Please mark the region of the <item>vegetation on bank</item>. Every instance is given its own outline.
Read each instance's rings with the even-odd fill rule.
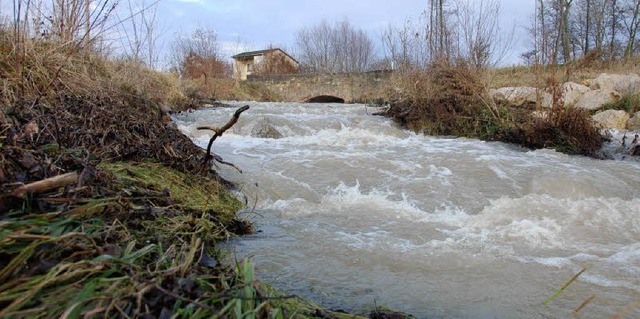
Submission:
[[[533,149],[550,148],[566,153],[598,157],[600,148],[607,137],[602,135],[591,118],[591,114],[586,110],[570,107],[564,107],[560,94],[560,82],[553,73],[547,73],[545,87],[553,96],[551,108],[544,108],[539,105],[535,109],[510,107],[496,103],[489,94],[486,70],[472,67],[468,64],[460,61],[456,64],[446,63],[434,63],[424,70],[408,73],[402,80],[403,95],[383,114],[393,118],[402,125],[414,131],[435,135],[451,135],[512,143]]]

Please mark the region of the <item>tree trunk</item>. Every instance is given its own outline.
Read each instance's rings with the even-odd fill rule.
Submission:
[[[548,47],[546,27],[545,16],[545,8],[544,1],[540,0],[540,13],[541,35],[541,44],[540,48],[541,54],[541,62],[544,64],[548,63]]]
[[[634,54],[636,41],[637,32],[640,27],[640,2],[638,2],[633,9],[631,15],[631,21],[629,24],[629,34],[628,32],[629,39],[627,45],[625,49],[625,57],[630,57]]]
[[[569,15],[571,4],[573,0],[562,0],[561,6],[562,14],[561,12],[562,22],[562,28],[563,40],[562,38],[563,46],[563,53],[564,63],[568,63],[571,59],[570,35]]]
[[[612,6],[611,10],[612,16],[611,37],[610,50],[610,58],[614,60],[615,50],[616,27],[617,25],[617,15],[616,10],[617,4],[617,0],[612,0]]]
[[[586,21],[585,28],[586,28],[585,32],[584,43],[584,53],[585,55],[589,53],[590,47],[589,38],[590,28],[591,20],[590,22],[591,10],[591,0],[586,0]]]

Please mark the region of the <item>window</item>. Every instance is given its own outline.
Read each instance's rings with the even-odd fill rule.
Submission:
[[[248,65],[247,63],[247,72],[252,72],[253,70],[253,65],[254,67],[253,63],[249,63]]]

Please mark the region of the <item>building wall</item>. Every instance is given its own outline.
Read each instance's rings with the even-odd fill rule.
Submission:
[[[234,59],[233,64],[233,71],[235,77],[241,80],[247,80],[247,76],[251,75],[253,72],[252,66],[254,67],[258,65],[264,61],[265,56],[260,55],[258,56],[254,56],[250,58],[244,59]],[[298,63],[280,50],[277,50],[267,54],[276,54],[280,56],[284,56],[287,62],[296,68],[298,67]]]
[[[242,80],[246,80],[248,75],[250,74],[248,71],[248,64],[253,63],[253,59],[249,60],[244,60],[234,59],[233,66],[233,70],[234,76],[238,79]]]

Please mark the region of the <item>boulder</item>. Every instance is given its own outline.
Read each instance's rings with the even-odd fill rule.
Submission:
[[[561,90],[564,103],[565,106],[574,106],[586,92],[590,91],[590,88],[584,85],[572,82],[564,83]]]
[[[631,131],[640,131],[640,112],[636,112],[634,116],[629,119],[627,123],[627,129]]]
[[[589,91],[583,94],[575,105],[575,107],[590,110],[596,110],[602,108],[604,104],[617,102],[616,101],[620,98],[620,94],[616,91],[604,89],[599,89],[595,90]]]
[[[267,121],[263,121],[256,125],[252,131],[252,135],[253,137],[262,138],[266,138],[279,139],[283,137],[282,133],[279,132],[272,124]]]
[[[623,110],[606,110],[598,113],[592,117],[594,121],[598,126],[603,128],[623,130],[627,127],[627,122],[630,118],[628,113]]]
[[[624,95],[640,94],[640,76],[632,73],[625,76],[619,81],[617,83],[614,89]]]
[[[499,91],[495,89],[490,89],[488,92],[490,97],[495,101],[497,102],[500,101],[504,101],[506,98],[504,94]]]
[[[612,91],[616,89],[617,83],[623,80],[624,76],[616,74],[608,74],[604,73],[600,74],[595,80],[591,81],[590,88],[593,90],[608,90]]]
[[[528,87],[524,86],[522,87],[508,87],[500,88],[491,92],[490,93],[496,102],[502,102],[514,107],[526,107],[535,106],[538,99],[538,95],[540,95],[541,102],[543,107],[550,107],[551,103],[551,95],[548,93],[533,87]]]
[[[624,95],[635,94],[640,93],[640,78],[637,74],[631,73],[627,75],[609,74],[603,73],[591,82],[590,89],[597,90],[601,89],[604,90],[609,90],[616,91]]]

